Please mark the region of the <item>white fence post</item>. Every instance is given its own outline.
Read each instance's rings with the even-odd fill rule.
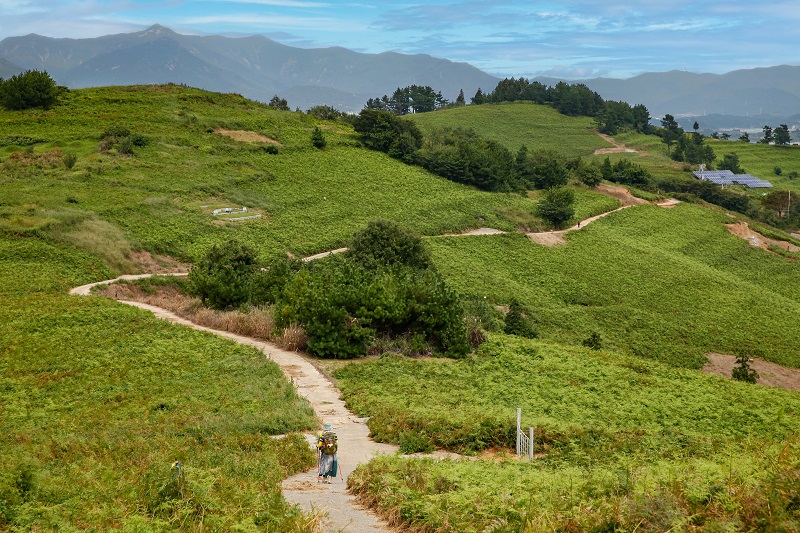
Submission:
[[[529,427],[529,457],[532,461],[534,458],[534,429],[533,427]]]

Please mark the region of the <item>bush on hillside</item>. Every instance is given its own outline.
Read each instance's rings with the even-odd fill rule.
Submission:
[[[193,266],[189,273],[189,294],[199,297],[204,305],[220,310],[236,308],[245,304],[249,301],[251,292],[251,277],[256,269],[256,255],[254,250],[245,245],[233,241],[223,245],[213,245],[207,252],[204,257]]]
[[[574,216],[575,211],[574,206],[574,194],[572,190],[563,187],[557,188],[549,189],[538,203],[537,208],[539,215],[556,227],[560,227]]]
[[[327,144],[326,139],[322,131],[319,127],[315,127],[312,133],[311,137],[312,145],[317,148],[322,150]]]
[[[414,154],[421,144],[423,136],[420,130],[413,122],[400,118],[392,112],[368,109],[363,109],[354,122],[355,131],[360,134],[362,142],[369,148],[387,153],[394,157],[408,163],[412,162]]]
[[[483,190],[498,192],[509,192],[522,190],[525,184],[520,182],[513,154],[498,142],[482,138],[473,129],[455,128],[440,128],[432,131],[425,140],[423,147],[416,154],[415,159],[416,163],[431,172],[452,181],[474,186]]]
[[[389,337],[409,336],[427,345],[431,351],[454,357],[464,356],[469,351],[463,319],[463,311],[457,296],[433,270],[421,270],[401,264],[380,267],[375,270],[367,270],[344,257],[332,257],[325,260],[305,264],[286,285],[276,308],[276,321],[279,328],[298,323],[306,331],[309,352],[320,357],[347,359],[365,355],[369,341],[376,337]]]
[[[9,110],[21,110],[39,107],[48,108],[56,102],[59,91],[54,81],[46,71],[29,70],[13,76],[7,80],[0,79],[0,105]]]
[[[506,334],[515,335],[527,338],[538,338],[538,331],[533,324],[525,310],[519,301],[515,299],[510,302],[509,311],[505,318],[505,324],[504,331]]]
[[[427,269],[432,265],[429,251],[425,247],[420,237],[405,230],[392,221],[384,219],[378,219],[372,221],[363,229],[353,234],[348,244],[348,250],[346,254],[352,261],[364,268],[373,270],[381,267],[399,264],[419,269]]]

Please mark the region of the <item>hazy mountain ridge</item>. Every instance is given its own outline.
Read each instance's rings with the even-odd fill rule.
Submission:
[[[668,113],[677,116],[707,117],[710,121],[716,120],[712,115],[724,116],[753,117],[776,120],[788,120],[790,116],[800,114],[800,66],[781,65],[773,67],[737,70],[724,74],[701,74],[682,71],[672,71],[660,73],[647,73],[628,79],[597,78],[582,80],[571,80],[539,77],[534,79],[548,85],[553,85],[561,81],[584,84],[607,100],[618,100],[627,102],[633,105],[641,103],[648,107],[652,116],[658,118]]]
[[[46,69],[59,84],[75,87],[175,82],[221,92],[236,92],[253,99],[267,102],[275,93],[286,98],[290,106],[305,109],[318,104],[331,105],[340,109],[356,111],[362,108],[367,99],[393,93],[396,88],[415,84],[431,86],[453,100],[463,88],[465,94],[474,94],[477,89],[492,90],[499,80],[466,63],[458,63],[425,55],[407,55],[395,53],[364,54],[337,47],[318,49],[302,49],[283,45],[262,36],[238,38],[182,35],[156,24],[145,31],[86,39],[54,39],[33,34],[22,37],[10,37],[0,41],[0,57],[23,69]]]
[[[10,37],[0,41],[0,77],[7,77],[26,69],[47,70],[59,84],[77,87],[174,82],[220,92],[234,92],[261,101],[268,101],[275,93],[286,99],[291,107],[304,109],[323,104],[350,111],[360,111],[367,99],[393,93],[396,88],[414,84],[431,86],[453,101],[462,88],[468,101],[480,87],[486,93],[494,90],[499,79],[465,63],[457,63],[423,54],[407,55],[392,52],[365,54],[339,47],[308,49],[291,47],[261,36],[239,37],[182,35],[157,24],[144,31],[85,39],[57,39],[33,34],[21,37]],[[691,123],[697,116],[704,130],[730,127],[753,128],[755,124],[798,124],[789,118],[800,113],[800,66],[781,65],[773,67],[737,70],[724,74],[695,73],[683,71],[647,73],[628,79],[599,78],[580,80],[539,77],[533,79],[552,86],[560,82],[583,83],[606,99],[646,105],[656,120],[668,113]]]

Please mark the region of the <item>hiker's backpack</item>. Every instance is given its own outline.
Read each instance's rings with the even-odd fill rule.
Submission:
[[[329,431],[323,433],[320,438],[320,448],[324,454],[329,455],[335,454],[338,449],[338,436],[333,432]]]

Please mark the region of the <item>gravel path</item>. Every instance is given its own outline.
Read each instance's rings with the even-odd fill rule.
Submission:
[[[339,532],[364,533],[393,531],[373,513],[358,504],[353,496],[346,491],[346,481],[350,473],[360,464],[380,453],[396,453],[398,446],[376,443],[369,438],[369,430],[364,419],[357,417],[346,408],[338,390],[304,355],[283,350],[269,343],[223,331],[210,329],[193,323],[161,308],[133,301],[120,301],[149,311],[159,318],[199,330],[210,332],[259,349],[280,366],[286,376],[296,384],[299,394],[308,399],[321,421],[332,423],[339,438],[339,457],[341,477],[329,484],[317,484],[316,468],[286,479],[283,483],[283,493],[286,500],[301,507],[305,512],[322,514],[323,532]],[[109,280],[73,288],[69,293],[79,295],[88,295],[93,286],[110,283],[116,280]],[[123,276],[117,279],[140,279],[149,275]],[[312,445],[316,443],[316,434],[308,434],[307,438]]]

